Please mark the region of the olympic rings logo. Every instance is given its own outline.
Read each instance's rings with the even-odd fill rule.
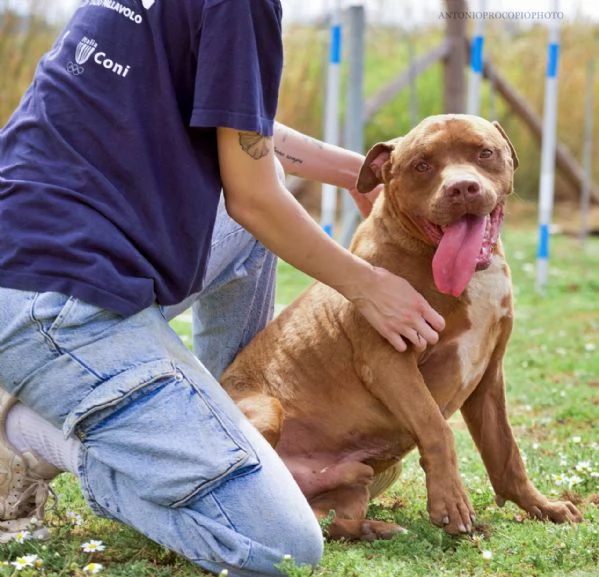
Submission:
[[[72,74],[76,76],[83,74],[84,70],[85,70],[83,66],[77,64],[72,62],[69,62],[66,67],[67,71]]]

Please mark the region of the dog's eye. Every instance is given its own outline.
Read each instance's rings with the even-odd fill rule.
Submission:
[[[479,154],[479,158],[485,159],[491,157],[493,153],[494,152],[490,149],[483,149]]]
[[[419,172],[425,172],[429,170],[430,170],[431,166],[426,162],[422,161],[415,165],[415,170]]]

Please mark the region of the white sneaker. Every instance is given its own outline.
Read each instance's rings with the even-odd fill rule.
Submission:
[[[32,537],[39,539],[46,539],[50,536],[47,528],[43,526],[45,505],[50,491],[48,482],[61,472],[52,465],[36,457],[33,453],[28,451],[21,453],[12,447],[6,438],[5,429],[6,416],[11,408],[17,403],[16,399],[0,388],[0,543],[6,543],[12,540],[21,532],[29,531]]]

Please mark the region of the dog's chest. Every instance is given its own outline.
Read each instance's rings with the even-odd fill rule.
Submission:
[[[447,327],[438,344],[423,354],[420,360],[420,369],[428,386],[444,414],[447,416],[459,408],[467,397],[480,382],[501,339],[507,338],[505,325],[501,320],[512,315],[511,300],[511,283],[508,271],[502,259],[496,257],[496,262],[486,271],[474,275],[468,287],[468,303],[460,313],[460,317],[453,325]]]

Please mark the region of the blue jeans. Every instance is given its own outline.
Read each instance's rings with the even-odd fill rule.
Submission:
[[[287,553],[299,563],[317,564],[322,554],[323,542],[319,525],[301,492],[278,456],[243,416],[210,373],[220,374],[236,353],[270,317],[273,302],[274,258],[251,236],[228,218],[221,207],[205,289],[193,299],[194,349],[204,365],[190,352],[170,327],[167,319],[179,309],[154,306],[126,318],[58,293],[37,293],[0,288],[0,381],[4,388],[68,435],[75,435],[83,442],[78,472],[84,495],[95,513],[121,521],[213,573],[227,568],[232,576],[278,575],[275,567]]]

